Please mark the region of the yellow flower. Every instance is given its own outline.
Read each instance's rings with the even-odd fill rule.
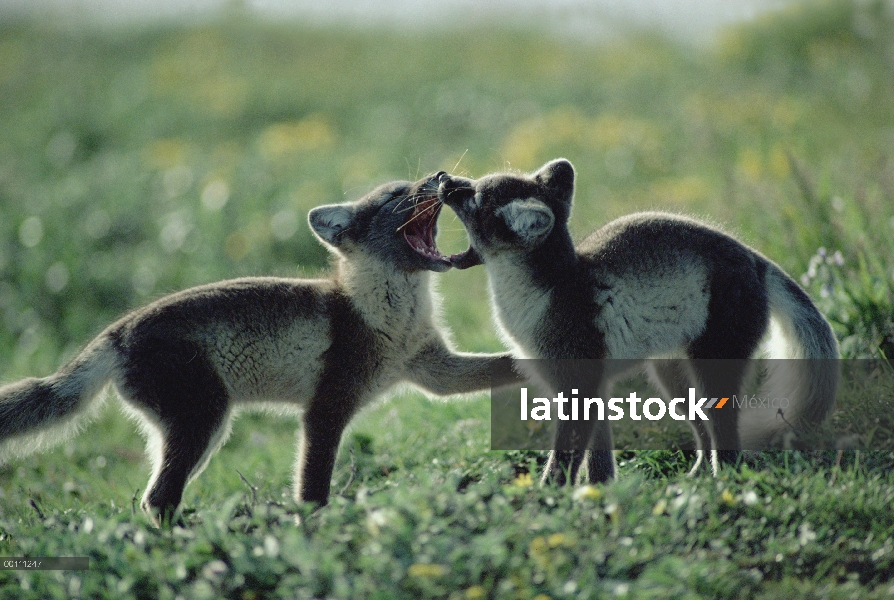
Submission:
[[[472,586],[465,591],[465,598],[470,600],[474,600],[486,597],[486,591],[480,586],[476,585]]]
[[[769,159],[769,168],[773,175],[780,179],[785,179],[789,177],[791,173],[791,167],[788,154],[785,149],[781,144],[777,143],[773,147],[770,152]]]
[[[530,487],[534,485],[533,479],[530,473],[521,474],[513,480],[513,485],[517,487],[524,488]]]
[[[748,178],[752,180],[756,180],[760,178],[763,173],[763,162],[761,154],[757,149],[751,148],[745,148],[741,150],[737,159],[737,169]]]
[[[547,543],[550,548],[554,548],[558,547],[562,545],[566,542],[566,536],[561,533],[555,533],[550,535],[547,539]]]
[[[536,536],[529,544],[529,554],[538,554],[543,553],[546,549],[548,545],[546,539],[542,536]]]
[[[602,494],[601,490],[591,485],[584,485],[577,488],[574,492],[572,498],[577,501],[587,499],[598,500],[601,498]]]
[[[730,506],[733,506],[736,502],[735,496],[728,490],[724,489],[721,495],[721,501]]]
[[[153,141],[149,146],[145,148],[143,154],[145,162],[152,168],[163,170],[174,168],[184,163],[189,148],[185,142],[178,138],[166,138]]]
[[[298,152],[319,150],[332,146],[336,139],[336,133],[330,122],[324,115],[312,114],[300,120],[275,123],[265,128],[258,139],[259,148],[264,156],[269,159],[275,159]]]
[[[696,175],[666,178],[658,180],[651,185],[650,194],[662,202],[673,204],[689,204],[704,200],[710,196],[712,189],[709,183]]]
[[[447,574],[449,570],[445,565],[429,563],[418,563],[411,565],[408,569],[408,575],[412,577],[425,578],[441,577]]]

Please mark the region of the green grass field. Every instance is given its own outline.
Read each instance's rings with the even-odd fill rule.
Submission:
[[[579,170],[572,229],[579,238],[610,219],[636,210],[656,209],[693,214],[725,228],[776,261],[801,282],[831,321],[847,358],[894,356],[894,16],[889,2],[816,2],[723,33],[710,48],[690,48],[644,32],[603,43],[566,40],[525,28],[404,32],[315,28],[260,22],[232,14],[204,24],[110,29],[0,21],[0,380],[48,375],[117,316],[172,290],[241,275],[315,276],[327,269],[327,254],[307,230],[306,212],[315,205],[357,198],[381,182],[443,170],[474,176],[501,169],[528,170],[561,155]],[[90,556],[90,571],[0,571],[0,599],[11,598],[586,598],[886,598],[894,594],[894,451],[817,454],[782,453],[718,477],[684,477],[693,459],[675,452],[624,453],[616,484],[558,489],[535,486],[540,453],[489,451],[489,399],[437,402],[406,393],[362,414],[345,437],[334,476],[332,504],[314,514],[292,502],[289,484],[297,423],[270,415],[246,415],[236,422],[232,438],[185,494],[185,527],[157,531],[134,506],[149,475],[137,429],[111,403],[71,444],[0,466],[0,556]],[[497,351],[482,268],[439,275],[445,319],[463,350]],[[462,250],[467,240],[459,222],[445,210],[438,244],[446,251]],[[849,425],[858,435],[886,428],[892,416],[861,414]]]

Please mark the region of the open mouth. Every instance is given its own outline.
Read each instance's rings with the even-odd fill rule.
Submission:
[[[448,260],[453,267],[461,270],[483,264],[483,260],[475,249],[470,245],[467,250],[450,256]],[[445,173],[439,177],[438,199],[445,205],[451,194],[448,187],[451,177]],[[462,220],[462,214],[454,204],[448,204],[457,214]]]
[[[437,229],[436,224],[443,205],[437,196],[427,196],[417,201],[408,219],[402,228],[404,237],[409,246],[419,254],[440,266],[448,268],[452,266],[459,269],[464,269],[483,263],[475,250],[470,247],[466,251],[448,256],[443,255],[437,247],[435,240]]]
[[[416,202],[411,213],[403,227],[403,235],[409,246],[419,254],[428,259],[442,265],[449,266],[451,259],[443,255],[436,246],[435,237],[437,229],[436,224],[442,205],[437,196],[423,197]]]

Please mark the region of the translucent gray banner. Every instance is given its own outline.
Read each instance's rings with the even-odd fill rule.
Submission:
[[[851,448],[894,450],[894,362],[879,360],[817,360],[795,359],[701,360],[677,359],[619,360],[523,360],[502,361],[494,366],[491,399],[491,448],[501,450],[585,450],[595,436],[613,436],[616,450],[695,449],[698,435],[714,441],[716,450],[760,450],[781,449],[820,450]]]
[[[89,570],[89,557],[4,557],[0,559],[0,570]]]

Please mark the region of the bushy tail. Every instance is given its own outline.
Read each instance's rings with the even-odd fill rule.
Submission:
[[[106,337],[100,337],[95,340],[79,355],[55,374],[44,378],[30,378],[0,387],[0,464],[10,456],[27,454],[41,448],[57,444],[74,434],[91,406],[96,407],[97,403],[91,402],[109,381],[117,363],[117,354]]]
[[[772,319],[780,329],[787,347],[780,356],[771,357],[796,360],[773,360],[758,396],[772,400],[781,399],[771,405],[741,411],[739,428],[743,449],[765,449],[787,430],[819,425],[832,409],[839,380],[838,345],[830,326],[803,290],[786,274],[773,263],[768,262],[766,281]]]

